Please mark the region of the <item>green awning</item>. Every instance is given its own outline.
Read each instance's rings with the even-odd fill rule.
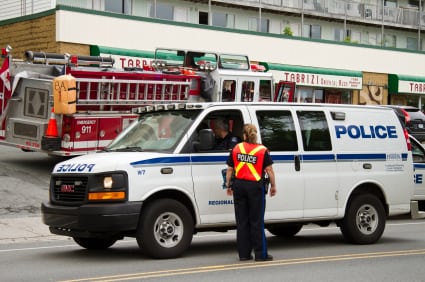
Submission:
[[[91,45],[90,48],[90,55],[95,56],[99,56],[102,54],[118,55],[123,56],[135,57],[146,58],[150,58],[154,59],[155,55],[155,51],[143,51],[131,49],[128,49],[109,47],[95,45]]]
[[[389,94],[418,94],[425,95],[425,77],[416,76],[412,76],[393,74],[388,74],[388,88]]]

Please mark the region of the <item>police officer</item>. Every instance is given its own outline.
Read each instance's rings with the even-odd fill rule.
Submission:
[[[257,131],[255,126],[251,124],[244,125],[243,134],[244,141],[236,145],[231,152],[227,162],[228,168],[226,172],[226,181],[227,195],[232,196],[233,194],[237,229],[237,248],[240,261],[253,260],[252,251],[254,251],[256,261],[264,261],[273,260],[272,256],[268,254],[264,226],[265,198],[266,193],[265,173],[267,173],[270,183],[270,196],[274,196],[276,193],[275,175],[272,166],[273,162],[267,148],[263,145],[257,144]],[[231,184],[232,175],[234,175],[233,183]]]
[[[215,145],[213,149],[216,150],[228,150],[233,148],[236,144],[240,142],[240,138],[237,137],[232,134],[229,130],[229,124],[225,121],[222,119],[216,119],[214,122],[214,132],[216,140],[215,141]]]

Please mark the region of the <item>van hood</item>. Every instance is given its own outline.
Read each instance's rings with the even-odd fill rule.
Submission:
[[[135,167],[140,165],[157,164],[166,164],[172,159],[175,161],[176,156],[172,154],[164,154],[152,152],[114,152],[106,153],[102,152],[79,156],[59,163],[53,169],[52,173],[96,173],[109,171],[124,170],[130,167]]]

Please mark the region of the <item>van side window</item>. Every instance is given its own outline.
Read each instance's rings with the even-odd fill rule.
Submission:
[[[297,151],[298,147],[295,128],[294,121],[290,112],[288,111],[257,111],[256,115],[258,120],[262,144],[266,146],[270,151]]]
[[[297,114],[300,125],[303,143],[304,151],[327,151],[332,150],[332,147],[329,129],[325,114],[321,111],[297,111]]]

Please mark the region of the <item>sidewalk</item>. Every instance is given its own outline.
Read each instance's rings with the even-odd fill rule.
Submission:
[[[40,216],[36,216],[32,217],[22,217],[0,218],[0,244],[19,243],[39,241],[44,241],[63,240],[67,238],[65,237],[51,234],[47,226],[43,224]]]

